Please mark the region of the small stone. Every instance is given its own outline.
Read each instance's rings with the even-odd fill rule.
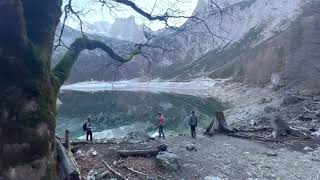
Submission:
[[[302,150],[309,151],[313,150],[314,149],[308,146],[307,146]]]
[[[271,169],[271,167],[266,165],[261,165],[259,166],[260,168]]]
[[[275,152],[269,151],[271,152],[267,152],[261,153],[266,155],[269,156],[275,156],[279,155]]]
[[[197,149],[195,145],[193,144],[188,144],[186,147],[187,150],[190,151],[197,151]]]
[[[256,126],[257,124],[258,123],[254,120],[251,120],[250,123],[251,126]]]
[[[97,151],[92,151],[92,155],[95,156],[97,155]]]
[[[75,153],[79,156],[85,156],[85,153],[83,151],[79,150]]]

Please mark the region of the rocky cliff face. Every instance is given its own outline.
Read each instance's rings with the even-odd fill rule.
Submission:
[[[311,93],[319,92],[320,82],[316,80],[320,75],[319,66],[319,61],[320,56],[319,49],[319,13],[320,6],[318,1],[308,1],[296,0],[292,1],[256,0],[238,1],[234,0],[221,2],[222,9],[229,13],[224,15],[220,25],[212,23],[218,21],[219,17],[215,15],[207,15],[207,20],[217,36],[222,37],[228,41],[225,42],[218,40],[212,43],[201,36],[190,36],[191,42],[201,45],[196,45],[191,50],[189,45],[182,48],[186,54],[191,53],[193,57],[191,55],[182,62],[173,62],[168,66],[166,71],[160,75],[162,78],[179,80],[193,78],[201,76],[207,76],[211,78],[230,78],[235,81],[257,84],[261,85],[272,84],[276,87],[285,87],[292,90],[292,88],[303,93]],[[199,2],[198,7],[206,8],[204,4],[209,2],[203,0]],[[228,42],[228,46],[221,51],[218,47],[223,46]]]
[[[152,32],[152,30],[143,25],[138,25],[135,20],[135,16],[131,16],[127,18],[116,18],[114,22],[112,23],[111,23],[107,21],[99,21],[91,23],[87,22],[84,22],[83,27],[83,29],[86,33],[100,35],[100,36],[113,38],[126,41],[130,41],[136,43],[140,43],[146,40],[144,36],[144,35],[143,31]]]
[[[109,36],[109,32],[111,24],[107,21],[100,21],[92,23],[86,22],[83,24],[83,30],[88,33],[91,34],[96,34],[102,36],[107,36],[105,37]]]
[[[137,43],[141,43],[145,41],[146,40],[143,33],[144,29],[143,28],[145,27],[137,25],[135,21],[135,18],[136,17],[132,16],[128,18],[117,18],[110,28],[109,31],[109,36],[119,39],[123,40],[130,41]],[[150,29],[146,29],[146,31],[150,31]]]
[[[319,34],[320,30],[320,15],[319,11],[320,7],[320,2],[307,3],[303,8],[303,13],[284,31],[253,47],[236,57],[223,66],[209,74],[210,77],[232,77],[236,80],[239,80],[251,83],[262,84],[271,83],[275,86],[279,87],[284,86],[288,88],[297,90],[301,93],[319,92],[320,86],[320,82],[318,79],[320,76],[320,65],[319,61],[320,55],[320,38]]]
[[[268,39],[286,30],[303,12],[302,7],[307,3],[302,0],[289,1],[285,0],[280,1],[274,0],[231,0],[217,1],[219,6],[223,12],[221,16],[219,11],[211,1],[203,0],[199,0],[196,8],[194,14],[206,20],[207,24],[213,33],[214,39],[211,34],[207,32],[205,25],[193,20],[188,20],[183,27],[191,27],[188,34],[182,33],[173,33],[171,36],[176,47],[179,47],[174,56],[164,56],[159,62],[165,61],[164,66],[156,66],[156,76],[167,79],[187,79],[202,76],[206,76],[228,61],[249,49],[253,48]]]

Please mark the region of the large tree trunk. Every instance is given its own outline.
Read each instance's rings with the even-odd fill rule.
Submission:
[[[56,179],[56,168],[54,150],[55,145],[54,141],[55,129],[55,105],[57,94],[59,88],[53,80],[51,75],[50,66],[50,60],[51,56],[55,30],[61,15],[61,2],[50,0],[6,0],[0,2],[0,107],[0,177],[7,179]]]
[[[61,10],[62,0],[2,0],[0,3],[0,143],[0,179],[27,179],[37,180],[40,179],[56,179],[57,169],[55,153],[55,129],[56,99],[60,88],[69,75],[71,68],[78,57],[80,52],[85,49],[91,50],[99,48],[106,52],[111,58],[122,63],[130,60],[136,55],[140,53],[141,47],[137,47],[128,57],[123,58],[118,55],[108,46],[100,41],[90,40],[86,37],[79,38],[75,40],[56,67],[51,68],[51,58],[55,33],[61,14]]]

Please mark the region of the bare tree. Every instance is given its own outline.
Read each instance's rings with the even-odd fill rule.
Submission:
[[[154,46],[148,42],[136,45],[131,52],[124,56],[117,54],[110,46],[100,41],[90,39],[84,35],[73,42],[65,53],[63,57],[55,67],[51,69],[51,58],[54,47],[54,43],[56,28],[60,21],[62,2],[61,0],[1,0],[0,5],[0,116],[0,179],[27,179],[52,179],[56,179],[56,160],[54,155],[55,143],[54,139],[55,133],[56,99],[60,88],[69,75],[71,68],[77,59],[81,51],[87,49],[87,50],[100,49],[106,53],[115,61],[122,63],[128,62],[135,56],[143,53],[142,48]],[[169,9],[163,14],[153,15],[152,11],[148,12],[139,7],[132,0],[99,0],[98,2],[111,10],[115,10],[118,5],[127,6],[142,16],[151,21],[157,20],[165,23],[168,28],[177,29],[169,23],[171,19],[184,18],[193,19],[202,23],[206,24],[204,20],[196,16],[183,16],[173,9]],[[72,1],[68,0],[67,4],[62,8],[64,12],[63,26],[59,35],[58,33],[58,46],[64,43],[61,38],[66,20],[72,13],[82,25],[80,12],[73,9]],[[216,37],[207,25],[209,33]]]

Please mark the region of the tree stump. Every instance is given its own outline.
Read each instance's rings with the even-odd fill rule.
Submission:
[[[227,133],[232,132],[231,128],[228,126],[223,112],[215,112],[215,117],[206,129],[205,135],[206,134],[210,136],[214,135],[216,133]]]

